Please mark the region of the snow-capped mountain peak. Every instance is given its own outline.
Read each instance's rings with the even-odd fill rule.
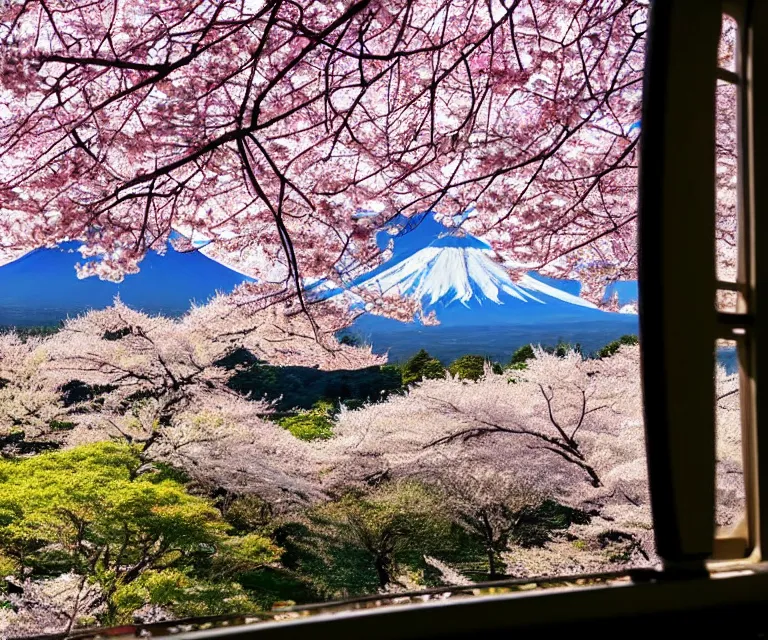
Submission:
[[[501,305],[500,293],[505,293],[526,302],[530,300],[541,301],[513,283],[502,267],[485,255],[483,250],[474,248],[444,247],[429,246],[388,268],[365,283],[386,292],[392,291],[418,298],[431,306],[441,300],[444,304],[459,302],[467,306],[472,299],[482,302],[487,300]]]
[[[392,258],[380,267],[359,279],[356,284],[383,292],[405,295],[419,299],[427,306],[439,305],[444,307],[458,303],[466,307],[491,304],[502,305],[511,301],[544,305],[551,299],[585,308],[596,309],[595,305],[581,298],[549,285],[529,275],[523,276],[518,282],[514,282],[505,268],[495,260],[495,255],[484,242],[460,230],[443,228],[436,233],[432,225],[424,225],[423,233],[431,230],[432,240],[416,244],[408,242],[409,247],[398,247],[396,239]],[[421,231],[420,226],[408,234]]]

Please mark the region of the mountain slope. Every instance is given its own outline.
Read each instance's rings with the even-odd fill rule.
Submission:
[[[531,273],[514,282],[504,267],[497,262],[488,244],[459,230],[449,229],[429,213],[415,218],[395,220],[393,226],[378,237],[379,245],[384,250],[391,242],[392,257],[376,269],[360,277],[354,284],[378,290],[397,291],[420,299],[428,312],[434,310],[441,324],[427,327],[418,322],[404,323],[386,317],[364,314],[344,332],[370,343],[375,353],[387,354],[391,361],[404,361],[422,348],[446,364],[462,354],[473,353],[506,363],[517,348],[528,343],[552,345],[562,341],[580,344],[585,352],[590,352],[623,335],[638,333],[637,316],[604,312],[579,297],[580,284],[575,281],[554,279]]]
[[[435,311],[442,324],[473,324],[520,323],[579,319],[590,320],[602,319],[607,315],[591,303],[558,286],[554,286],[531,274],[525,275],[516,282],[512,280],[506,269],[496,261],[493,253],[488,245],[461,230],[445,227],[430,214],[420,219],[401,222],[383,234],[382,243],[392,240],[392,257],[376,269],[358,278],[354,285],[384,292],[397,293],[419,299],[427,311]]]
[[[55,324],[68,316],[76,315],[92,308],[102,308],[109,305],[117,294],[129,306],[151,313],[162,313],[168,315],[180,315],[187,311],[193,302],[204,303],[219,291],[228,293],[248,278],[206,257],[199,252],[179,253],[169,246],[164,256],[150,251],[141,263],[139,273],[126,276],[122,283],[105,282],[95,278],[77,279],[75,264],[85,262],[78,251],[79,243],[69,242],[52,249],[43,248],[35,250],[10,263],[0,266],[0,325],[30,326]]]

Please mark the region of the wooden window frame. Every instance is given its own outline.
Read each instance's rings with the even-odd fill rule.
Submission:
[[[648,464],[657,549],[667,571],[703,573],[713,561],[762,561],[768,540],[768,503],[768,397],[759,393],[759,379],[768,380],[766,342],[759,339],[759,310],[766,305],[766,276],[768,228],[756,213],[765,209],[766,184],[754,176],[767,176],[768,125],[759,115],[768,113],[768,6],[755,0],[691,3],[678,1],[655,2],[646,69],[640,179],[640,315]],[[715,443],[714,346],[717,339],[736,340],[739,371],[746,517],[733,531],[715,531]],[[715,270],[715,87],[718,80],[737,86],[738,176],[738,247],[736,283],[717,281]],[[735,71],[717,68],[717,46],[724,12],[738,24]],[[737,292],[737,306],[733,312],[716,311],[715,299],[718,289]]]

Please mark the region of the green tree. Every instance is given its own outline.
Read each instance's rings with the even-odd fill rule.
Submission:
[[[148,471],[143,467],[136,449],[124,444],[100,443],[13,461],[0,461],[0,547],[19,575],[50,575],[72,571],[100,584],[107,613],[103,622],[114,623],[127,619],[140,600],[167,607],[175,613],[229,611],[246,606],[245,595],[234,579],[239,572],[251,570],[277,560],[282,550],[262,535],[229,536],[229,526],[209,500],[188,494],[183,485],[164,467]]]
[[[410,384],[426,379],[441,379],[445,377],[445,367],[438,359],[434,358],[425,350],[421,349],[401,367],[402,383],[404,386]]]
[[[479,380],[484,374],[484,369],[486,360],[482,356],[476,355],[465,355],[456,359],[449,365],[448,370],[453,376],[457,376],[462,380],[467,379],[475,381]]]
[[[402,390],[401,368],[390,365],[367,367],[362,369],[325,371],[311,367],[293,366],[276,366],[255,362],[249,362],[242,354],[238,361],[229,361],[232,371],[240,363],[240,367],[229,380],[228,386],[239,393],[256,398],[264,397],[275,402],[278,411],[290,411],[296,408],[311,409],[315,402],[322,399],[331,399],[335,402],[349,402],[354,405],[384,400],[390,394]]]
[[[626,334],[615,340],[609,343],[597,351],[596,355],[600,358],[607,358],[612,356],[619,350],[621,346],[631,346],[639,344],[638,335]]]
[[[445,513],[444,501],[436,491],[418,482],[408,481],[383,485],[369,495],[348,494],[339,501],[323,505],[315,514],[343,540],[364,551],[375,569],[380,585],[383,589],[394,581],[399,570],[415,556],[420,560],[423,554],[439,546],[449,534],[450,522]]]
[[[445,366],[437,359],[434,358],[427,361],[424,365],[421,371],[421,375],[422,379],[441,379],[445,378]]]
[[[546,353],[552,354],[560,358],[564,358],[569,351],[572,351],[581,354],[582,352],[580,343],[573,344],[569,342],[559,339],[555,346],[544,346],[543,349]]]
[[[502,552],[506,551],[511,540],[516,539],[528,520],[541,506],[546,496],[531,482],[520,481],[515,477],[486,470],[475,470],[471,464],[445,473],[441,481],[446,492],[448,507],[457,524],[482,545],[487,559],[489,579],[498,578],[504,564],[500,562]]]
[[[535,359],[535,353],[532,344],[527,344],[520,347],[514,352],[510,361],[511,367],[515,369],[524,369],[527,367],[526,363],[528,360]]]
[[[359,336],[351,334],[344,334],[339,340],[340,344],[357,347],[363,345],[364,341]]]
[[[22,327],[8,326],[0,326],[0,334],[7,333],[14,333],[21,339],[25,341],[29,338],[41,337],[44,338],[58,333],[61,329],[61,325],[56,326],[48,325],[41,325],[37,326]]]

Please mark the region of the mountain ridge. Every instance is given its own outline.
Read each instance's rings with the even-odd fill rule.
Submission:
[[[219,291],[229,293],[238,285],[250,279],[197,252],[177,252],[169,242],[163,255],[151,250],[141,263],[139,273],[126,276],[121,283],[107,282],[94,277],[78,279],[74,265],[87,261],[79,253],[80,242],[65,242],[54,248],[39,248],[0,266],[0,326],[17,326],[50,325],[93,308],[102,308],[110,305],[117,295],[128,305],[152,314],[181,315],[194,303],[204,303]]]

